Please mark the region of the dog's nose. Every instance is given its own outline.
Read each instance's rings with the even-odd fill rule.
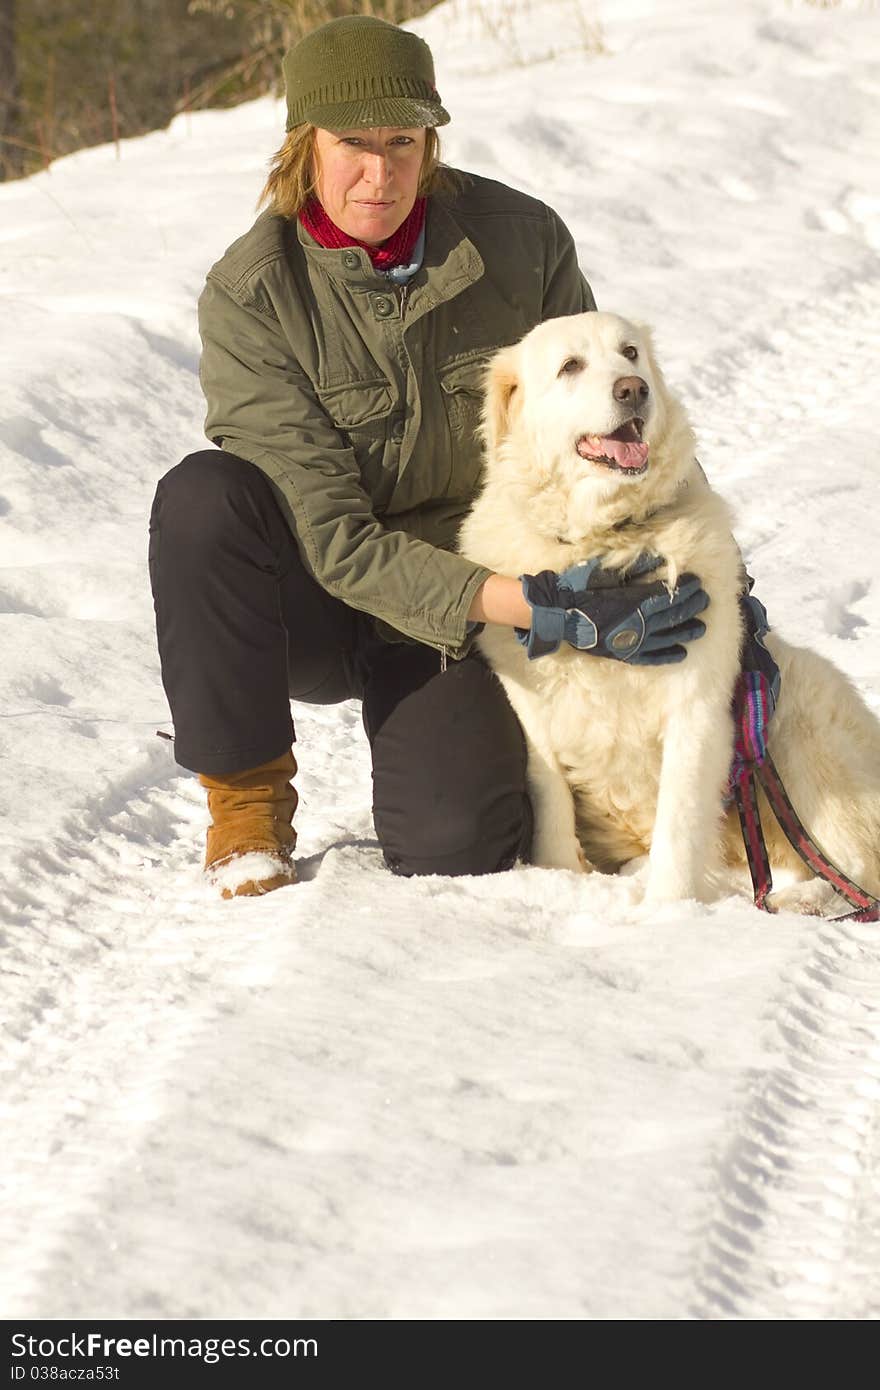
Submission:
[[[649,387],[643,379],[636,376],[628,376],[617,379],[613,388],[613,396],[616,401],[636,407],[644,403],[649,394]]]

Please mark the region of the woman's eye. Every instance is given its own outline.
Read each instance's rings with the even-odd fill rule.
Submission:
[[[631,361],[635,362],[638,358],[638,351],[636,347],[629,344],[622,349],[622,355]]]
[[[565,360],[560,369],[559,375],[568,374],[574,374],[582,370],[586,365],[584,359],[576,357],[572,357]]]

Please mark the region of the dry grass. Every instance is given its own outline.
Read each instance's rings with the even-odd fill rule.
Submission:
[[[450,8],[453,12],[462,5],[462,17],[475,39],[489,38],[503,50],[511,66],[524,67],[535,61],[545,61],[575,51],[599,55],[607,53],[602,26],[595,14],[595,0],[557,0],[557,13],[561,24],[556,32],[544,32],[537,44],[532,0],[452,0]]]
[[[0,0],[0,181],[26,175],[79,148],[135,136],[166,125],[178,113],[213,106],[230,106],[269,92],[281,92],[281,58],[287,47],[312,29],[336,16],[363,13],[400,23],[425,13],[437,0],[156,0],[148,7],[135,0]]]
[[[824,9],[842,8],[847,0],[788,0],[789,8],[799,4],[804,4],[813,8]],[[880,0],[857,0],[857,7],[863,9],[876,9]]]

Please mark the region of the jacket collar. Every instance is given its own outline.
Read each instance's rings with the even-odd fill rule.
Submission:
[[[449,205],[433,196],[428,199],[425,252],[422,266],[410,282],[406,316],[408,324],[442,302],[448,301],[481,278],[484,272],[484,263],[477,249],[456,220]],[[375,270],[366,252],[360,247],[326,248],[319,246],[297,220],[296,235],[307,261],[331,278],[346,284],[349,289],[374,292],[381,286],[393,288],[385,276]]]

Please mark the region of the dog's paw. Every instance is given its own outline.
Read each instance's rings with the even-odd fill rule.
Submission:
[[[563,869],[571,872],[583,874],[593,872],[593,866],[587,859],[580,845],[575,840],[570,843],[536,837],[532,850],[532,863],[537,867]]]
[[[840,915],[848,910],[846,903],[824,879],[814,878],[806,881],[801,881],[772,892],[767,897],[766,904],[769,911],[774,913],[784,911],[808,916],[831,917]]]
[[[714,895],[710,892],[704,878],[694,879],[684,875],[679,876],[659,875],[650,872],[642,901],[645,907],[658,907],[677,902],[690,900],[700,902],[710,902]]]

